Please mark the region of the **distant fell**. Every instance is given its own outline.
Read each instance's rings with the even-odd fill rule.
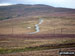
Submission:
[[[61,8],[53,7],[48,5],[38,4],[34,5],[26,4],[27,5],[23,4],[15,4],[17,5],[4,6],[0,6],[0,20],[8,19],[16,17],[20,17],[29,16],[49,16],[47,15],[52,16],[57,16],[55,15],[60,16],[75,16],[75,9],[65,8]]]

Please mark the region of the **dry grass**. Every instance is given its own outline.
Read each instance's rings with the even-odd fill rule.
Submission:
[[[50,49],[51,50],[47,50],[35,51],[23,52],[16,53],[4,54],[0,54],[0,56],[60,56],[59,51],[60,49]],[[71,51],[75,51],[75,48],[60,48],[62,49],[60,50],[66,51],[64,50]]]
[[[21,38],[16,38],[8,37],[10,38],[6,37],[8,38],[0,38],[0,53],[7,53],[20,52],[28,51],[32,51],[36,50],[34,51],[39,50],[44,50],[49,49],[53,48],[51,49],[56,48],[58,48],[59,43],[60,44],[64,44],[75,43],[75,38],[57,38],[53,39],[55,38],[51,39],[47,39],[35,38],[30,39],[32,38],[25,38],[19,37]],[[64,45],[62,46],[67,47],[74,47],[75,45],[74,44],[69,46],[68,44],[68,46]],[[60,49],[62,47],[61,45]]]
[[[12,34],[12,30],[13,30],[13,34],[26,34],[30,32],[34,32],[35,31],[34,27],[35,23],[36,25],[38,21],[37,20],[29,21],[23,21],[23,20],[19,22],[13,21],[6,22],[8,21],[4,22],[1,22],[0,27],[0,34]],[[28,27],[31,27],[31,29],[28,29]]]
[[[43,25],[42,23],[40,26],[41,32],[39,34],[43,33],[56,34],[61,34],[61,28],[62,30],[62,34],[75,34],[75,25],[74,27],[75,23],[75,19],[71,19],[70,17],[70,19],[62,18],[47,18],[49,19],[44,19]]]
[[[68,38],[64,37],[66,38],[50,37],[49,39],[49,36],[47,37],[44,36],[46,35],[42,36],[41,34],[61,34],[61,28],[62,30],[62,34],[75,34],[75,25],[74,27],[75,23],[75,20],[70,18],[66,19],[67,18],[43,18],[44,22],[40,25],[40,32],[36,34],[33,34],[37,36],[32,37],[34,36],[30,36],[31,38],[26,37],[28,36],[26,36],[21,37],[20,35],[18,39],[18,37],[14,37],[13,35],[13,37],[10,35],[11,36],[6,36],[4,37],[0,36],[0,53],[4,53],[5,54],[0,54],[0,56],[60,56],[56,53],[58,53],[59,49],[57,49],[58,47],[55,45],[64,44],[70,44],[75,43],[75,37],[71,38]],[[26,34],[30,32],[34,32],[35,31],[34,27],[35,29],[34,25],[38,23],[38,20],[37,19],[33,20],[29,21],[31,20],[26,20],[25,22],[25,19],[20,20],[14,19],[10,20],[12,19],[8,20],[5,21],[1,22],[0,23],[0,34],[12,34],[16,35],[14,34]],[[63,47],[75,47],[75,44],[71,45],[65,45],[60,47],[60,48]],[[26,28],[28,27],[31,27],[31,29]],[[50,49],[52,48],[56,48],[56,49]],[[13,29],[13,33],[12,32],[12,27]],[[37,35],[39,35],[40,33],[40,36]],[[49,46],[52,45],[51,47]],[[51,50],[46,50],[49,49]],[[43,38],[44,37],[46,38]]]
[[[44,22],[40,25],[40,32],[36,34],[45,34],[43,33],[48,34],[46,33],[53,34],[60,34],[61,32],[61,28],[62,30],[62,34],[75,34],[75,25],[74,27],[75,23],[75,19],[73,18],[52,18],[54,17],[50,18],[52,17],[46,17],[48,18],[43,18]],[[35,26],[34,25],[38,23],[39,19],[36,19],[36,16],[34,20],[33,19],[31,20],[21,19],[23,20],[19,19],[13,19],[1,22],[0,23],[0,34],[12,34],[12,27],[13,29],[13,34],[26,34],[30,32],[35,32]],[[26,28],[28,27],[32,27],[30,29]]]

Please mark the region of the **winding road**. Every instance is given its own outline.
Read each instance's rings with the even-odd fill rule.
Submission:
[[[37,31],[33,32],[28,33],[30,34],[34,34],[40,32],[40,28],[39,25],[43,23],[43,19],[40,19],[38,24],[35,24],[35,30]]]

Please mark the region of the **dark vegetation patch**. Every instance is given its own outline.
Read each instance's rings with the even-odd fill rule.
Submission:
[[[9,49],[0,48],[0,54],[10,53],[19,52],[32,51],[42,50],[46,50],[53,49],[62,48],[75,47],[75,42],[72,40],[68,40],[70,41],[66,41],[61,44],[44,44],[43,46],[43,44],[39,46],[35,46],[33,47],[31,46],[23,48]],[[72,38],[73,37],[74,39],[75,35],[75,34],[62,34],[64,35],[59,34],[55,35],[55,34],[50,35],[52,34],[41,34],[37,35],[0,35],[0,40],[7,40],[7,38],[18,38],[31,39],[38,39],[38,38],[42,39],[46,39],[51,38],[49,39],[54,38],[65,38],[67,37],[70,38],[68,37]]]
[[[11,37],[16,38],[27,38],[25,39],[32,38],[30,39],[35,38],[39,38],[43,39],[47,38],[45,39],[51,38],[49,39],[54,38],[75,38],[75,34],[35,34],[37,35],[29,34],[9,34],[7,35],[0,35],[1,38],[7,38],[5,37],[9,38],[9,37],[13,38]]]
[[[12,18],[10,17],[6,17],[2,18],[4,17],[1,18],[0,16],[0,20],[4,20]]]
[[[21,52],[30,51],[43,50],[55,49],[59,48],[57,49],[62,48],[66,48],[75,47],[75,43],[68,43],[66,44],[47,44],[38,46],[32,47],[28,47],[20,49],[0,49],[0,54],[10,53]]]

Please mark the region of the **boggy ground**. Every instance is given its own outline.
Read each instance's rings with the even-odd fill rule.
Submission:
[[[0,56],[60,56],[59,51],[60,49],[51,49],[49,50],[45,50],[35,51],[23,52],[16,53],[4,54],[0,54]],[[67,51],[75,51],[75,48],[60,48],[62,49],[60,50]]]
[[[64,35],[56,34],[57,35],[53,34],[42,34],[28,35],[22,35],[18,34],[20,35],[0,35],[0,56],[59,56],[59,54],[58,54],[60,49],[62,49],[66,50],[68,48],[73,50],[74,51],[75,51],[75,47],[74,49],[75,45],[75,35],[73,34],[62,34]]]
[[[35,34],[29,34],[27,33],[34,32],[35,32],[35,28],[34,25],[38,23],[39,18],[35,19],[34,17],[35,20],[34,21],[32,17],[32,20],[19,19],[15,19],[7,20],[0,22],[0,56],[59,56],[59,51],[60,47],[61,49],[65,48],[66,51],[67,48],[71,49],[71,48],[75,51],[75,28],[74,24],[75,26],[75,19],[73,18],[56,18],[52,17],[54,18],[49,17],[47,19],[47,17],[42,19],[45,21],[40,25],[39,24],[40,30],[41,31]],[[30,29],[27,27],[31,27]]]

